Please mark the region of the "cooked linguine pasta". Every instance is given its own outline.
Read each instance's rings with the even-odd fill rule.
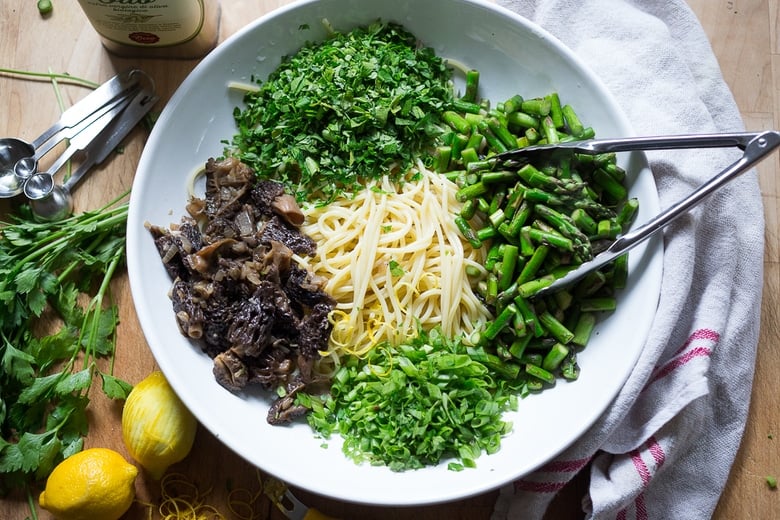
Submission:
[[[417,167],[418,179],[396,186],[386,178],[371,183],[363,190],[351,196],[344,196],[325,206],[306,209],[307,220],[300,230],[317,241],[317,257],[296,259],[305,266],[328,279],[325,290],[335,298],[337,305],[332,315],[333,327],[328,353],[337,357],[346,354],[362,356],[383,340],[395,345],[416,335],[419,326],[428,329],[438,326],[447,337],[468,337],[490,319],[488,311],[472,290],[466,272],[466,265],[483,271],[485,249],[475,250],[462,238],[453,220],[462,207],[455,197],[457,186],[442,175],[429,171],[420,163]]]

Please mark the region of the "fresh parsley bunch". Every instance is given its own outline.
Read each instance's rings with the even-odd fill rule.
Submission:
[[[82,449],[88,429],[87,406],[89,402],[87,394],[96,377],[100,377],[102,390],[110,398],[124,399],[132,388],[129,384],[112,375],[118,313],[115,305],[103,303],[110,294],[110,281],[124,260],[127,205],[113,203],[103,208],[51,223],[35,222],[27,206],[23,206],[21,215],[0,227],[0,434],[0,494],[45,478],[60,460]],[[62,325],[56,330],[38,330],[43,322],[53,323],[58,315]],[[111,358],[108,362],[97,363],[99,358]]]

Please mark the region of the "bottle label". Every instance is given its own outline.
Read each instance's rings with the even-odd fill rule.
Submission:
[[[146,47],[160,47],[180,44],[195,38],[204,26],[204,9],[203,0],[78,0],[82,8],[97,32],[103,37],[116,43]]]

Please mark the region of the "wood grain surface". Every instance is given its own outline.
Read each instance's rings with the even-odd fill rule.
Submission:
[[[766,486],[766,475],[780,475],[780,381],[775,372],[780,365],[780,244],[778,216],[778,172],[780,165],[777,155],[759,166],[766,221],[764,300],[761,311],[762,327],[748,424],[731,476],[714,518],[775,518],[780,510],[780,495]],[[1,0],[0,5],[0,67],[39,71],[64,72],[101,82],[129,65],[138,65],[154,78],[161,100],[156,109],[160,110],[197,61],[122,59],[107,53],[76,2],[55,0],[53,16],[42,19],[32,0]],[[780,128],[780,0],[688,0],[702,22],[749,130]],[[229,496],[249,496],[258,492],[260,472],[227,449],[206,430],[200,427],[191,456],[172,468],[208,493],[206,500],[221,511],[225,518],[241,518],[229,512]],[[25,80],[0,73],[0,135],[32,140],[59,117],[59,110],[50,82]],[[342,519],[378,519],[471,520],[488,519],[496,496],[495,491],[453,503],[411,508],[379,508],[338,502],[295,489],[298,498],[328,514]],[[76,191],[76,211],[95,208],[130,188],[146,134],[137,129],[126,142],[123,151],[92,172]],[[125,274],[117,277],[112,290],[121,311],[115,374],[135,384],[157,367],[138,324]],[[92,395],[90,432],[85,445],[109,447],[128,455],[121,439],[121,404],[106,400],[99,392]],[[289,2],[222,0],[221,40],[267,11]],[[124,519],[159,518],[160,484],[141,476],[136,483],[138,498]],[[546,517],[556,519],[581,518],[580,501],[588,477],[582,475],[560,493]],[[31,516],[26,496],[16,495],[0,499],[0,519],[19,520]],[[255,502],[255,518],[281,519],[285,517],[262,496]],[[84,88],[64,85],[65,102],[69,105],[87,94]],[[0,218],[4,219],[17,202],[0,201]],[[40,519],[51,518],[46,512],[37,511]]]

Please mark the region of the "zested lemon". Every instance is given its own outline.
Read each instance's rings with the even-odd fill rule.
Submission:
[[[125,444],[131,456],[157,481],[161,478],[169,466],[185,458],[191,450],[195,436],[197,424],[196,419],[177,396],[162,373],[155,371],[135,386],[129,395],[124,405],[122,419],[122,431]]]
[[[102,448],[91,448],[75,454],[67,458],[56,467],[47,479],[45,490],[40,494],[39,501],[41,507],[49,511],[59,520],[117,520],[128,510],[135,496],[134,484],[138,471],[136,467],[126,461],[122,455],[110,449]]]

